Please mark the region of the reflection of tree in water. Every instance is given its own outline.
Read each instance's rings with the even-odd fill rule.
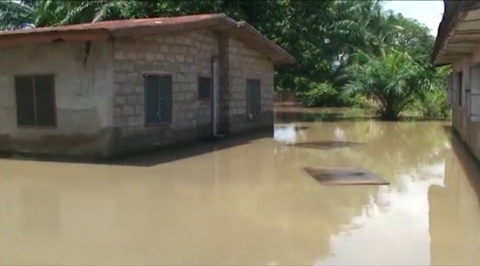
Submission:
[[[362,226],[352,223],[352,219],[363,214],[367,216],[375,215],[376,212],[388,212],[391,206],[389,194],[394,191],[406,192],[408,183],[431,178],[430,174],[412,174],[427,166],[443,163],[449,149],[446,145],[447,138],[439,123],[429,122],[383,122],[370,120],[366,121],[344,121],[314,123],[305,135],[295,135],[295,142],[307,142],[323,140],[348,141],[363,143],[364,145],[344,149],[326,150],[279,145],[278,151],[275,155],[275,170],[281,172],[292,166],[293,162],[302,161],[309,166],[361,166],[377,174],[391,182],[391,186],[341,187],[342,193],[337,189],[328,189],[322,190],[321,200],[323,205],[322,210],[328,218],[328,222],[331,226],[329,233],[336,236],[346,225],[350,231]],[[284,114],[276,119],[284,123],[297,118],[298,114]],[[307,165],[297,165],[302,167]],[[317,165],[309,165],[313,163]]]
[[[432,265],[480,265],[480,255],[478,252],[480,249],[480,225],[478,222],[478,182],[479,169],[477,164],[470,156],[458,139],[452,138],[452,146],[455,153],[448,156],[445,164],[445,168],[443,186],[433,185],[429,187],[428,195],[429,205],[429,221],[431,260]],[[462,178],[463,172],[467,178]],[[472,187],[477,191],[471,192]],[[474,184],[476,179],[477,184]]]
[[[394,178],[400,174],[408,174],[412,171],[417,171],[419,167],[435,164],[442,163],[449,149],[445,144],[447,140],[444,131],[439,129],[440,124],[420,122],[405,122],[393,123],[373,121],[364,121],[360,122],[342,122],[317,124],[312,130],[322,131],[317,134],[313,131],[309,136],[319,135],[324,140],[334,140],[340,130],[347,140],[365,144],[355,147],[345,149],[341,152],[332,153],[328,151],[300,148],[294,150],[304,154],[308,153],[317,158],[320,164],[329,165],[342,162],[361,166],[389,178]],[[304,139],[297,137],[296,142],[310,142],[307,135]],[[290,150],[285,149],[284,156],[295,156]],[[416,181],[429,176],[425,175],[415,175]]]
[[[287,213],[294,213],[297,219],[286,219],[289,223],[289,230],[292,235],[300,234],[304,234],[307,240],[310,235],[314,235],[316,239],[315,244],[318,253],[316,259],[328,257],[331,253],[330,246],[330,237],[346,231],[351,231],[360,228],[360,224],[356,227],[351,222],[352,218],[364,214],[366,210],[365,207],[370,205],[374,202],[378,201],[377,196],[378,187],[370,186],[355,187],[347,186],[332,188],[321,189],[317,187],[309,188],[315,192],[309,192],[300,197],[292,198],[288,206],[282,205],[281,209],[287,209]],[[271,213],[278,213],[269,209],[270,204],[257,204],[266,200],[258,200],[256,205],[251,208],[256,208],[258,213],[265,213],[265,219],[271,221],[281,220],[282,216],[279,212],[277,217]],[[283,173],[289,171],[292,162],[286,154],[281,154],[284,160],[277,160],[277,155],[274,164],[275,173]],[[311,212],[312,202],[315,202],[315,207],[323,218],[321,220],[309,218],[309,212]],[[289,188],[285,183],[284,189],[287,190],[297,188]],[[304,186],[312,187],[312,183],[308,183]],[[285,192],[286,196],[291,193]],[[301,152],[298,148],[296,152]],[[321,238],[321,244],[318,243]],[[285,180],[286,183],[291,181]],[[307,187],[303,188],[308,191]],[[301,204],[305,201],[305,205]],[[279,183],[283,181],[278,180]],[[311,233],[308,232],[310,228]]]

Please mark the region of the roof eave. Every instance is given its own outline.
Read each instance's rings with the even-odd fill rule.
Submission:
[[[46,33],[44,32],[36,32],[25,34],[14,35],[8,36],[2,36],[0,43],[0,47],[8,47],[15,46],[27,43],[31,44],[38,43],[65,42],[83,41],[102,40],[111,38],[111,34],[109,30],[103,29],[91,29],[93,30],[75,31],[54,31]]]
[[[443,48],[445,44],[446,40],[451,32],[453,24],[457,21],[461,8],[463,1],[454,1],[444,0],[444,13],[438,29],[437,36],[431,56],[430,60],[432,64],[436,65],[436,61],[438,56]]]
[[[441,66],[450,64],[452,63],[439,63],[439,57],[443,52],[454,30],[458,25],[467,16],[468,12],[473,10],[480,9],[480,2],[465,1],[460,1],[444,0],[445,9],[443,17],[439,27],[437,36],[431,56],[430,61],[433,65],[437,66]]]
[[[296,60],[293,56],[281,47],[272,41],[267,38],[262,34],[256,30],[253,26],[244,21],[239,21],[241,22],[237,22],[237,28],[243,30],[248,34],[255,38],[259,42],[257,43],[264,45],[268,49],[269,49],[273,52],[274,56],[271,60],[272,60],[274,64],[279,65],[286,65],[295,64]]]
[[[171,34],[202,29],[208,29],[216,31],[240,31],[242,36],[246,40],[253,43],[253,48],[260,47],[267,53],[270,60],[275,64],[295,64],[295,58],[278,45],[267,38],[249,24],[243,21],[238,22],[224,14],[213,14],[191,21],[184,21],[180,23],[177,21],[160,20],[154,24],[138,25],[133,24],[129,25],[124,23],[118,26],[113,26],[109,25],[86,29],[85,28],[67,29],[63,28],[55,29],[35,29],[14,31],[1,34],[0,39],[0,47],[16,46],[22,44],[47,43],[61,41],[89,41],[152,35],[161,34]]]

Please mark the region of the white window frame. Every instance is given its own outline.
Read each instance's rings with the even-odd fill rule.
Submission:
[[[468,76],[469,78],[468,83],[468,87],[466,91],[467,105],[468,114],[471,121],[480,122],[480,64],[473,64],[469,66]]]

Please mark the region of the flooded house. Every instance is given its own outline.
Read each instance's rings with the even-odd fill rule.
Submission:
[[[60,156],[69,155],[91,158],[113,157],[117,155],[196,141],[204,138],[235,134],[266,127],[273,127],[274,75],[274,66],[278,64],[292,64],[295,60],[290,54],[261,34],[245,21],[238,22],[223,14],[208,14],[177,17],[110,21],[55,27],[28,29],[0,32],[0,152],[6,154],[17,152]]]
[[[443,18],[440,24],[431,60],[437,66],[448,65],[452,65],[452,72],[448,78],[447,87],[448,95],[448,99],[452,109],[453,128],[457,131],[461,138],[477,159],[480,159],[480,2],[476,1],[454,1],[444,0],[445,8]]]

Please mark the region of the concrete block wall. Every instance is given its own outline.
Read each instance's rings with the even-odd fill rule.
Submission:
[[[114,117],[115,139],[114,150],[119,152],[146,149],[160,145],[167,145],[188,140],[193,140],[209,136],[211,131],[211,105],[209,100],[198,100],[197,90],[198,76],[211,77],[211,56],[218,56],[218,43],[216,35],[210,31],[203,30],[172,35],[152,36],[114,40]],[[172,76],[173,86],[173,104],[172,123],[155,127],[144,127],[144,74],[168,74]]]
[[[267,58],[256,51],[243,42],[232,36],[229,40],[228,59],[230,65],[229,70],[229,81],[230,85],[229,94],[229,102],[230,130],[233,134],[253,129],[260,128],[273,127],[274,83],[274,65]],[[258,79],[261,83],[261,114],[250,121],[247,116],[246,110],[246,94],[246,79]]]
[[[272,62],[233,36],[203,30],[178,34],[121,39],[114,41],[114,125],[115,137],[114,152],[140,150],[208,137],[211,133],[212,121],[210,100],[198,100],[198,76],[211,77],[211,56],[218,56],[220,103],[220,117],[219,132],[224,133],[239,133],[246,130],[273,126],[273,83],[274,67]],[[173,120],[171,124],[154,127],[144,127],[144,93],[143,74],[156,74],[171,74],[173,83]],[[246,107],[246,78],[261,79],[262,113],[252,121],[247,120]]]
[[[94,156],[106,154],[108,150],[110,137],[110,129],[113,123],[113,108],[111,102],[113,96],[112,83],[113,79],[112,54],[111,46],[107,43],[93,41],[90,46],[90,50],[87,55],[85,50],[86,42],[78,42],[38,44],[30,44],[7,48],[1,48],[0,53],[0,152],[19,152],[62,155],[64,154],[86,156]],[[17,126],[15,90],[15,75],[35,75],[38,74],[55,74],[55,89],[57,128],[23,128]]]

